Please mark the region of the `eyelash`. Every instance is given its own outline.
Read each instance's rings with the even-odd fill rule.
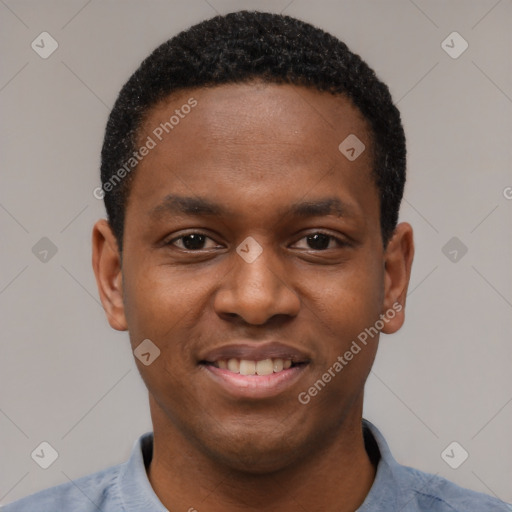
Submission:
[[[168,246],[174,246],[183,251],[185,251],[190,253],[195,252],[200,252],[205,249],[192,250],[179,247],[175,246],[173,243],[184,238],[191,235],[202,235],[208,239],[215,241],[206,234],[199,231],[192,231],[194,232],[187,233],[168,241],[163,245]],[[337,243],[339,247],[346,247],[350,244],[342,239],[323,231],[319,230],[320,231],[314,231],[307,234],[298,239],[296,243],[301,240],[310,236],[317,234],[326,235],[330,240],[333,240]],[[329,249],[308,249],[312,251],[324,252]]]

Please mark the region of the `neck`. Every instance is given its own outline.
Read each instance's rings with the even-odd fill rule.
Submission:
[[[177,429],[169,428],[158,430],[155,421],[153,456],[148,472],[149,481],[162,504],[170,510],[181,510],[205,512],[226,512],[271,511],[294,512],[299,509],[310,510],[336,510],[342,512],[354,511],[362,504],[372,485],[376,471],[365,449],[362,430],[360,409],[345,421],[330,441],[320,446],[313,457],[309,456],[288,467],[268,474],[256,474],[234,470],[213,460],[182,436]]]

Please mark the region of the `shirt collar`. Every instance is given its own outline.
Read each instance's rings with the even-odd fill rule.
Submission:
[[[153,432],[146,432],[134,443],[129,460],[121,467],[118,483],[123,504],[126,512],[133,512],[143,510],[150,510],[156,512],[169,512],[160,501],[154,491],[147,476],[146,469],[152,457],[153,441]],[[378,510],[397,510],[400,493],[400,466],[393,457],[383,436],[376,426],[367,420],[363,419],[363,430],[368,451],[372,449],[372,444],[377,447],[379,453],[372,453],[378,462],[375,479],[369,493],[357,512],[370,512]]]
[[[118,483],[122,502],[126,512],[140,512],[141,510],[159,512],[169,512],[159,500],[150,483],[147,475],[146,468],[152,458],[153,442],[153,432],[146,432],[134,443],[129,460],[122,467],[119,474],[119,479]]]
[[[363,418],[363,431],[365,435],[373,439],[377,446],[380,456],[374,481],[371,488],[362,505],[357,510],[357,512],[370,512],[380,510],[399,510],[398,504],[400,489],[398,474],[401,467],[392,455],[388,445],[383,436],[376,426],[367,420]]]

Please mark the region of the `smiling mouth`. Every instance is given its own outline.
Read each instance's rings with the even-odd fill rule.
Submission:
[[[259,361],[243,359],[231,358],[229,359],[221,359],[214,361],[201,361],[202,364],[229,371],[229,372],[246,376],[264,376],[271,375],[275,373],[280,373],[294,367],[305,366],[308,362],[295,362],[290,359],[276,358],[269,358]]]

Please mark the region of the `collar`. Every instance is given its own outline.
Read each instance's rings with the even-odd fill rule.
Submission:
[[[118,477],[118,484],[122,503],[126,512],[139,512],[143,510],[158,512],[170,512],[163,505],[154,491],[150,483],[147,475],[146,468],[151,460],[153,448],[153,432],[146,432],[134,443],[129,460],[123,465]]]
[[[357,510],[357,512],[368,512],[380,510],[399,510],[400,483],[399,474],[402,467],[394,458],[391,453],[390,449],[382,434],[377,427],[367,420],[363,418],[363,432],[365,437],[365,441],[370,458],[372,458],[372,450],[368,448],[372,439],[380,455],[378,462],[375,478],[371,488],[363,503]]]

